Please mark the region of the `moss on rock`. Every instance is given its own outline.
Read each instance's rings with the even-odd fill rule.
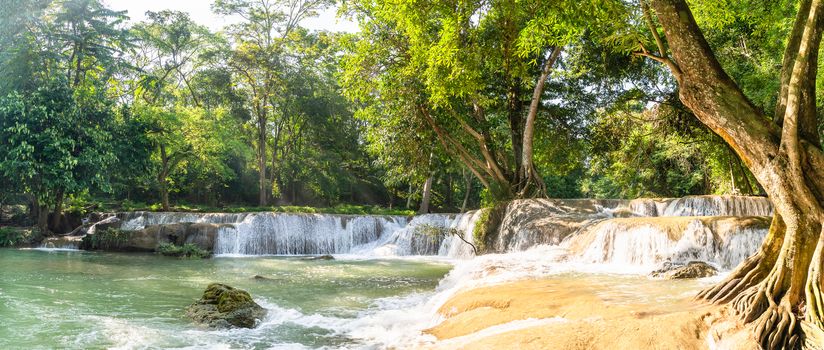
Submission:
[[[266,310],[256,303],[248,292],[221,283],[211,283],[204,292],[202,298],[186,308],[186,315],[196,322],[214,328],[227,328],[231,327],[254,328],[259,320],[266,316]]]
[[[491,246],[491,241],[497,237],[498,231],[506,213],[508,202],[503,202],[492,207],[480,209],[482,211],[477,221],[473,230],[473,235],[474,243],[479,254],[488,253]]]
[[[211,257],[211,252],[203,249],[194,244],[188,243],[181,246],[176,245],[173,243],[160,243],[155,250],[158,253],[162,255],[183,258],[188,258],[203,259]]]

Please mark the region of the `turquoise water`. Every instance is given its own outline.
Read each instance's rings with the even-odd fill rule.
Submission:
[[[439,281],[451,268],[451,264],[435,261],[395,259],[371,260],[308,260],[297,257],[216,258],[207,260],[181,260],[148,254],[128,254],[0,249],[0,349],[39,349],[62,348],[83,349],[122,348],[217,348],[258,349],[281,348],[381,348],[358,334],[359,320],[398,304],[421,299],[432,293]],[[183,309],[199,297],[206,285],[212,282],[221,282],[249,291],[257,302],[269,310],[269,314],[258,328],[216,331],[198,328],[185,318]],[[254,279],[255,274],[267,279]]]

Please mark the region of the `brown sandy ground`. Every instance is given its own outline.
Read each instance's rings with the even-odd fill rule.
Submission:
[[[691,301],[691,295],[702,286],[694,281],[657,281],[639,277],[624,277],[589,275],[569,275],[537,280],[526,280],[463,291],[454,296],[440,308],[439,313],[446,318],[442,323],[425,331],[439,339],[432,349],[566,349],[573,350],[610,349],[707,349],[712,342],[716,348],[740,350],[757,348],[744,329],[728,316],[724,308]],[[538,318],[530,326],[495,332],[509,322]]]

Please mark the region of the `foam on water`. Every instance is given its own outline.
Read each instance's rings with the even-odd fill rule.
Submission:
[[[480,211],[458,214],[428,214],[409,218],[396,216],[361,216],[269,213],[231,214],[140,213],[120,215],[126,229],[139,229],[148,225],[178,222],[196,222],[228,224],[219,229],[215,250],[220,256],[335,254],[335,259],[366,259],[413,256],[417,259],[448,259],[455,267],[442,279],[434,291],[377,299],[369,309],[359,311],[355,318],[303,313],[296,309],[282,307],[271,301],[258,300],[270,313],[257,329],[216,331],[189,330],[184,332],[187,338],[203,338],[208,345],[233,347],[239,344],[223,340],[241,338],[253,341],[284,325],[294,324],[353,340],[341,344],[335,348],[386,348],[413,349],[434,343],[436,339],[422,331],[443,321],[436,311],[458,292],[482,286],[573,272],[607,274],[647,274],[664,262],[683,263],[693,260],[706,261],[724,270],[731,269],[756,250],[766,234],[766,228],[755,225],[721,224],[699,216],[714,215],[745,216],[767,216],[773,211],[768,201],[764,198],[700,196],[674,199],[647,199],[628,201],[567,200],[563,201],[543,200],[546,209],[523,217],[531,221],[558,217],[564,220],[542,220],[540,225],[521,224],[507,239],[505,252],[474,257],[473,229],[480,216]],[[472,335],[451,340],[443,345],[458,347],[476,338],[529,327],[564,321],[560,318],[522,320],[488,328]],[[566,231],[546,227],[555,224],[568,225]],[[310,348],[299,344],[282,344],[283,348]],[[431,226],[446,234],[425,234]],[[654,217],[670,217],[675,219],[647,220]],[[540,236],[551,231],[552,239]]]

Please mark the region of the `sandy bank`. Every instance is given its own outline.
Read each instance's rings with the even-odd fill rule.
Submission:
[[[571,274],[538,280],[527,280],[473,289],[456,294],[440,308],[439,313],[446,318],[442,323],[425,331],[440,339],[434,349],[708,349],[710,342],[726,349],[751,349],[753,345],[735,322],[728,321],[722,308],[691,301],[691,296],[703,285],[696,281],[657,281],[641,277]],[[708,341],[711,326],[715,335]],[[724,337],[725,341],[719,342],[718,337]]]

